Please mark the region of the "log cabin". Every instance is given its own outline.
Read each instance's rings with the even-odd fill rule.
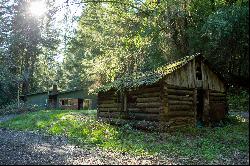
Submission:
[[[208,61],[200,54],[195,54],[197,55],[188,56],[174,62],[158,68],[152,72],[140,74],[132,74],[126,77],[120,78],[109,84],[103,86],[98,89],[97,108],[97,117],[109,121],[119,121],[126,120],[150,122],[149,125],[154,124],[154,128],[168,129],[185,126],[208,126],[215,122],[219,122],[225,118],[227,112],[226,91],[226,84],[221,74],[215,71]]]

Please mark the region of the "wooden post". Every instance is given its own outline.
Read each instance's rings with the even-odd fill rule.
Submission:
[[[197,121],[197,89],[196,88],[192,91],[194,91],[193,98],[193,104],[194,118],[194,127],[196,127]]]
[[[209,112],[210,108],[209,101],[209,90],[205,90],[203,96],[203,101],[204,105],[203,109],[204,107],[203,112],[203,120],[205,124],[205,126],[209,126],[210,121]]]

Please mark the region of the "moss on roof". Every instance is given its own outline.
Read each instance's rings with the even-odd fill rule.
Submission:
[[[107,91],[111,89],[118,89],[116,90],[125,89],[129,89],[138,87],[144,85],[150,85],[157,82],[162,78],[167,75],[170,74],[176,70],[180,68],[196,57],[200,55],[201,54],[194,54],[196,55],[188,56],[168,64],[160,67],[153,71],[145,72],[144,73],[140,72],[135,73],[127,75],[125,75],[122,77],[112,82],[102,86],[96,90],[96,92],[100,92],[103,91],[103,92]]]

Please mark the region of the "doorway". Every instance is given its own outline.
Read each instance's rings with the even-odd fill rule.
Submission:
[[[83,108],[83,99],[78,99],[78,110],[82,110]]]
[[[204,108],[203,110],[204,106],[204,90],[202,89],[197,89],[197,101],[196,108],[197,112],[196,117],[196,123],[197,121],[196,126],[199,127],[203,127],[204,125],[203,118]]]

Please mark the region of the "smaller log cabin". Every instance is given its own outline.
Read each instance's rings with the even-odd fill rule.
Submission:
[[[196,126],[198,125],[207,126],[214,122],[218,122],[224,119],[227,112],[226,95],[226,85],[222,76],[214,70],[205,58],[200,53],[192,56],[188,56],[184,58],[159,68],[153,72],[144,74],[138,74],[118,79],[112,83],[105,85],[98,90],[97,113],[99,118],[111,120],[121,120],[123,119],[136,121],[159,122],[157,127],[169,128],[173,128],[185,126]]]

